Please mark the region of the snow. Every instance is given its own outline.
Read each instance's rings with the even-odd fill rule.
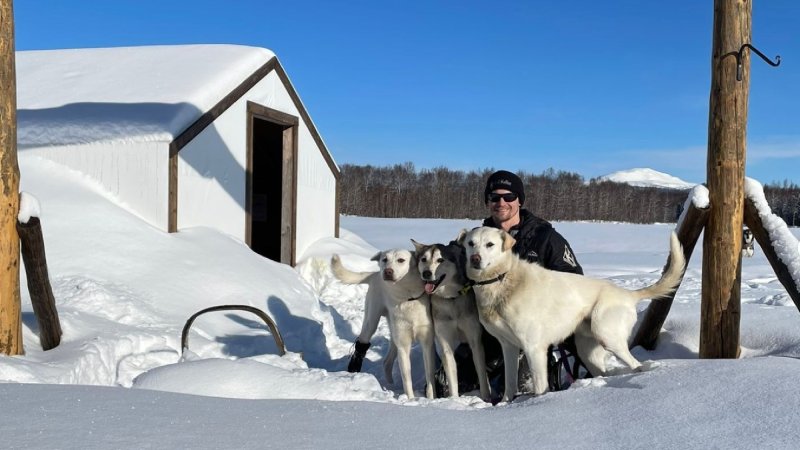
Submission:
[[[26,192],[22,191],[19,197],[19,212],[17,218],[18,222],[27,224],[31,217],[40,217],[40,206],[38,200],[36,197]]]
[[[786,266],[796,286],[800,287],[800,243],[796,237],[790,232],[785,222],[771,211],[764,194],[763,187],[758,181],[750,178],[745,178],[745,194],[753,203],[757,210],[763,226],[770,238],[771,243],[778,257]]]
[[[154,141],[170,142],[246,78],[276,55],[268,49],[235,45],[210,45],[206,44],[52,50],[22,51],[16,53],[18,123],[18,141],[21,148],[101,142]]]
[[[598,178],[604,181],[610,181],[629,184],[633,186],[644,187],[654,187],[685,190],[690,189],[697,184],[688,182],[676,177],[648,168],[635,168],[616,172]]]
[[[706,186],[698,184],[691,189],[685,201],[679,217],[676,224],[676,230],[680,228],[690,208],[691,204],[697,209],[704,209],[708,208],[710,203],[708,190]]]
[[[3,400],[3,448],[441,448],[445,447],[594,448],[793,448],[800,434],[796,412],[797,389],[791,381],[800,368],[800,315],[757,247],[755,256],[742,261],[741,360],[698,360],[702,248],[696,249],[655,351],[634,350],[635,357],[647,362],[648,371],[578,381],[567,390],[492,406],[469,394],[458,399],[406,398],[399,383],[389,384],[383,377],[381,359],[388,347],[388,329],[382,321],[360,374],[344,372],[361,320],[364,286],[346,286],[333,279],[327,264],[332,253],[341,254],[346,266],[362,271],[376,268],[369,259],[377,250],[393,247],[411,248],[410,237],[422,242],[448,241],[479,220],[383,219],[343,216],[341,237],[319,240],[302,256],[296,269],[272,262],[252,253],[242,242],[208,228],[191,228],[176,234],[163,233],[118,206],[116,199],[82,174],[23,152],[19,156],[22,189],[35,195],[45,211],[42,221],[50,277],[63,331],[61,346],[44,353],[39,346],[36,321],[25,282],[21,282],[24,356],[0,356],[0,396]],[[555,223],[555,227],[568,238],[588,276],[607,278],[627,288],[640,288],[656,280],[667,257],[670,224]],[[181,351],[180,334],[187,319],[200,309],[223,304],[244,304],[262,309],[276,321],[288,352],[282,357],[267,327],[251,313],[228,311],[200,315],[191,327],[186,351]],[[415,347],[412,362],[417,393],[424,387],[420,352]],[[796,240],[800,230],[785,230]]]

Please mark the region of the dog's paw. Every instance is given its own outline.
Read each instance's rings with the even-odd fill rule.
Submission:
[[[578,388],[603,387],[607,385],[607,380],[601,376],[592,378],[580,379],[575,380],[571,385],[569,389]]]
[[[625,366],[616,368],[615,370],[608,371],[606,375],[622,375],[636,373],[641,373],[650,371],[660,366],[661,364],[660,362],[648,360],[643,362],[638,367],[630,368]]]
[[[658,361],[648,360],[643,362],[641,366],[638,368],[638,372],[641,372],[650,371],[658,368],[661,367],[662,363]]]

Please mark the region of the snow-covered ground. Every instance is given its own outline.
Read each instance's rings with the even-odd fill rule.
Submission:
[[[0,357],[3,448],[435,448],[512,446],[526,448],[793,448],[800,435],[800,422],[795,411],[800,394],[792,381],[800,369],[800,314],[759,250],[742,264],[741,360],[698,360],[702,245],[697,246],[655,352],[634,349],[636,358],[654,361],[652,371],[579,381],[568,390],[491,407],[474,396],[450,399],[405,398],[400,385],[386,383],[380,360],[388,347],[388,329],[382,322],[360,375],[344,372],[361,320],[365,287],[342,285],[330,276],[328,261],[332,253],[341,254],[346,265],[364,271],[375,267],[368,259],[379,249],[411,246],[409,238],[428,243],[451,240],[461,228],[476,226],[478,221],[343,217],[341,238],[318,241],[294,268],[263,259],[240,242],[209,229],[195,228],[168,235],[142,222],[85,176],[21,152],[22,189],[39,200],[49,269],[64,334],[60,346],[44,353],[38,343],[37,326],[23,277],[24,356]],[[557,229],[568,238],[588,276],[607,278],[631,289],[656,281],[666,259],[671,224],[556,223]],[[200,315],[191,328],[187,353],[181,356],[180,333],[188,317],[201,309],[220,304],[245,304],[265,310],[276,321],[289,352],[281,357],[265,325],[254,314],[227,311]],[[415,351],[413,362],[417,393],[424,391],[420,355]]]

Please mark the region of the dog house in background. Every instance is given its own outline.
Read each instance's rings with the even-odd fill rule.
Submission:
[[[120,203],[152,225],[169,232],[200,226],[215,228],[247,243],[253,250],[269,258],[292,265],[315,240],[339,235],[337,188],[339,170],[274,53],[266,49],[231,45],[186,45],[31,51],[17,52],[18,112],[18,151],[28,152],[73,168],[100,182]]]

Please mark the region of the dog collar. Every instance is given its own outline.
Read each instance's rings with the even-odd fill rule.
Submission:
[[[504,279],[507,273],[503,273],[498,276],[489,280],[479,281],[470,280],[470,283],[461,290],[468,290],[468,286],[470,288],[475,285],[486,285],[501,281]]]
[[[418,296],[407,299],[407,301],[412,301],[417,300],[421,298],[425,295],[425,291],[423,289],[423,292],[419,295]]]

